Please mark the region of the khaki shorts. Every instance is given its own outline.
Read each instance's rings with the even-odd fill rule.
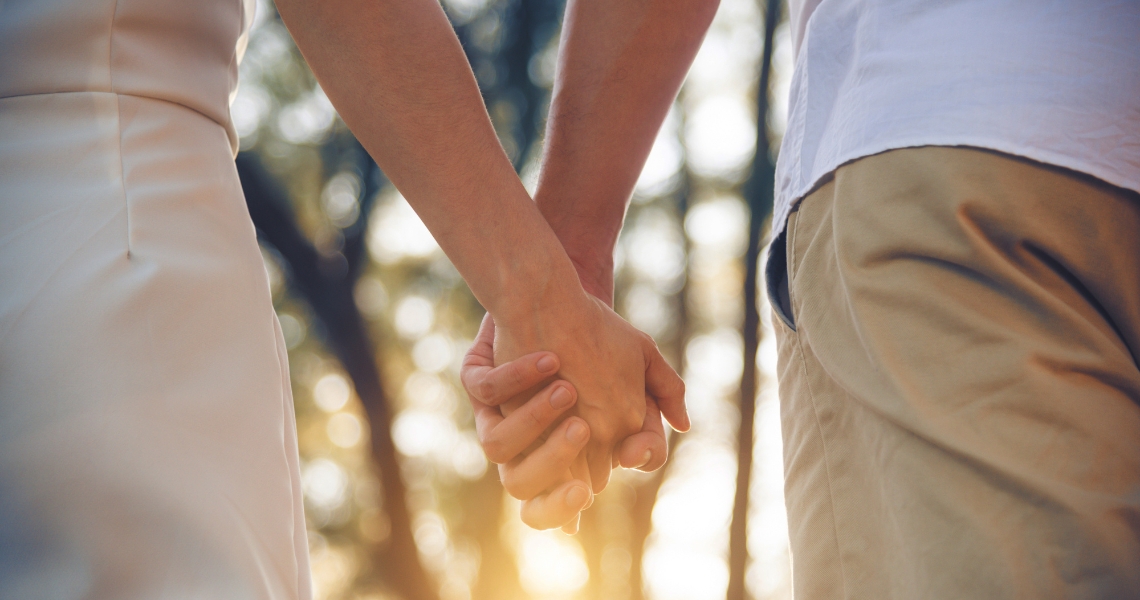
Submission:
[[[885,152],[838,168],[832,179],[804,200],[773,247],[768,276],[776,308],[787,505],[793,556],[795,596],[800,599],[1140,598],[1140,196],[1073,173],[992,152],[966,148],[926,147]]]

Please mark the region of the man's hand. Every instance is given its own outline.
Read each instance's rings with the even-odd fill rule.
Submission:
[[[613,253],[631,194],[663,120],[715,14],[719,0],[568,0],[564,17],[539,179],[533,199],[576,268],[583,289],[607,304],[613,305]],[[689,428],[682,401],[671,400],[684,389],[673,370],[654,367],[665,364],[651,339],[637,332],[641,339],[629,347],[641,349],[645,369],[644,417],[641,430],[625,441],[615,455],[622,466],[635,466],[649,459],[648,468],[656,468],[665,462],[664,434],[657,407],[678,430]],[[630,381],[614,382],[610,395],[595,395],[571,368],[563,368],[562,376],[576,384],[581,397],[575,411],[591,423],[590,469],[597,492],[605,482],[596,448],[605,448],[610,435],[620,442],[622,433],[598,430],[591,415],[630,402]],[[560,347],[547,344],[527,348],[555,351],[565,365],[586,364]],[[616,337],[627,325],[610,312],[599,310],[604,327],[614,327]],[[522,352],[504,350],[496,336],[495,355],[498,359],[513,358]],[[596,352],[588,343],[566,347],[575,352]],[[604,356],[598,375],[616,363],[611,356]],[[517,398],[504,404],[504,412],[526,400]],[[674,389],[659,395],[654,386]],[[671,376],[656,376],[667,370]],[[593,405],[607,400],[611,405]]]
[[[489,458],[500,465],[500,474],[509,493],[523,501],[522,519],[530,526],[541,529],[564,525],[563,529],[571,534],[576,528],[577,514],[589,505],[567,495],[573,486],[585,481],[574,482],[575,459],[585,440],[577,442],[566,436],[567,422],[579,420],[574,417],[567,418],[552,435],[545,436],[549,429],[575,401],[575,390],[568,382],[560,380],[549,383],[560,367],[557,356],[548,352],[533,353],[495,367],[493,358],[494,322],[486,316],[472,347],[465,357],[461,376],[475,412],[478,433]],[[614,455],[614,463],[647,471],[658,469],[667,460],[667,447],[660,411],[654,398],[645,396],[645,414],[640,431],[624,439]],[[505,419],[497,406],[520,396],[526,401]],[[688,427],[682,404],[679,413],[671,412],[671,422]]]
[[[651,341],[582,289],[567,251],[575,226],[532,201],[500,144],[460,44],[437,0],[404,0],[400,2],[277,0],[277,9],[321,85],[341,117],[418,214],[483,306],[497,319],[494,352],[499,364],[539,350],[553,351],[561,361],[560,372],[581,396],[573,408],[591,427],[585,451],[593,484],[599,490],[608,478],[614,445],[640,429],[648,413],[645,395],[652,396],[673,425],[688,428],[683,406],[683,385]],[[551,118],[551,135],[544,164],[561,164],[557,177],[544,165],[542,189],[572,190],[580,179],[606,181],[604,202],[616,202],[621,210],[607,209],[607,239],[599,246],[612,249],[630,190],[708,22],[684,7],[630,0],[617,12],[608,9],[612,1],[570,2],[559,66]],[[618,167],[620,177],[593,168],[595,164]],[[523,398],[503,404],[504,414],[523,405]],[[590,124],[588,128],[565,127],[567,120]],[[630,139],[632,151],[610,142]],[[573,151],[590,160],[570,161]],[[669,33],[679,23],[685,36]],[[594,23],[584,30],[575,23]]]
[[[572,384],[561,380],[548,383],[557,373],[560,363],[554,354],[547,352],[529,354],[498,367],[494,367],[493,350],[494,323],[488,314],[484,319],[473,345],[464,358],[461,379],[468,393],[475,417],[477,433],[488,459],[498,464],[501,481],[511,495],[523,501],[521,516],[524,523],[535,529],[561,528],[568,533],[576,533],[578,514],[593,502],[584,461],[578,457],[589,438],[589,427],[578,417],[568,417],[552,432],[552,427],[578,399]],[[503,416],[497,405],[513,397],[534,392],[533,397],[507,417]]]
[[[667,363],[651,338],[633,327],[602,302],[579,288],[577,293],[553,289],[543,301],[526,308],[523,318],[516,312],[510,327],[496,317],[493,347],[496,364],[502,364],[536,350],[555,352],[560,361],[560,376],[574,385],[579,398],[572,411],[589,423],[590,438],[585,450],[593,491],[598,494],[606,486],[612,467],[619,462],[613,454],[620,443],[640,430],[645,422],[647,397],[652,397],[673,425],[682,430],[689,428],[684,405],[684,383]],[[500,407],[506,417],[530,398],[525,395],[506,401]]]

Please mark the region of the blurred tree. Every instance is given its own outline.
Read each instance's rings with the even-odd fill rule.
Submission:
[[[652,530],[652,516],[661,486],[674,463],[670,461],[657,471],[642,479],[634,488],[635,496],[629,511],[631,534],[630,548],[631,566],[629,578],[630,600],[643,600],[645,592],[644,571],[644,558],[648,540]],[[684,349],[692,333],[688,304],[691,285],[690,268],[691,244],[688,236],[682,236],[682,247],[685,267],[681,275],[681,283],[672,299],[675,315],[671,339],[658,341],[670,362],[681,373],[685,372]],[[680,177],[676,189],[661,200],[669,203],[676,222],[683,224],[690,208],[695,176],[685,159],[683,146],[680,158],[681,166]],[[668,456],[672,457],[684,435],[673,431],[668,440]],[[676,106],[684,104],[684,90],[682,90]]]
[[[465,15],[455,9],[449,10],[449,15],[477,78],[485,102],[504,148],[517,169],[523,169],[529,159],[537,156],[545,122],[545,108],[549,103],[550,83],[542,72],[541,58],[552,42],[556,43],[565,0],[506,0],[499,2],[490,2],[476,15]],[[467,491],[468,508],[481,516],[461,531],[478,541],[481,551],[481,562],[472,595],[475,599],[492,598],[506,600],[526,597],[520,585],[516,553],[504,544],[500,530],[503,514],[503,490],[494,468]]]
[[[643,565],[647,541],[652,530],[652,514],[663,482],[669,473],[670,466],[675,463],[670,462],[649,477],[635,488],[636,497],[630,508],[630,515],[632,535],[631,552],[631,570],[629,580],[631,600],[642,600],[645,596],[645,581]],[[678,446],[684,434],[676,433],[669,440],[669,452],[671,456]]]
[[[519,170],[538,149],[536,143],[541,140],[553,74],[551,65],[543,62],[552,43],[556,44],[565,2],[561,0],[503,0],[499,2],[490,2],[484,10],[472,17],[457,16],[455,10],[448,12],[475,73],[487,106],[505,149]]]
[[[395,448],[390,435],[392,421],[391,412],[374,354],[375,346],[354,300],[354,289],[366,257],[364,241],[372,201],[384,180],[364,150],[356,146],[352,149],[365,183],[361,191],[361,216],[340,232],[343,237],[342,250],[322,253],[314,246],[296,224],[286,193],[252,153],[241,153],[237,159],[238,171],[252,219],[263,241],[277,250],[286,263],[289,288],[306,301],[327,334],[326,341],[348,373],[368,415],[371,425],[372,455],[378,467],[385,507],[391,528],[390,536],[372,562],[375,572],[410,599],[430,600],[439,596],[419,561],[406,502],[406,493]]]
[[[244,149],[237,162],[251,213],[264,244],[279,263],[288,294],[278,299],[284,329],[290,319],[312,332],[311,342],[290,342],[303,459],[308,465],[334,461],[347,473],[346,499],[331,520],[318,509],[309,512],[315,572],[324,572],[318,598],[368,599],[523,600],[539,593],[519,560],[524,547],[517,516],[506,499],[494,468],[457,472],[446,449],[432,455],[417,454],[399,434],[403,415],[426,415],[422,390],[410,384],[427,380],[451,394],[461,393],[453,366],[423,367],[416,356],[425,336],[444,340],[456,354],[477,326],[482,311],[441,254],[383,256],[384,248],[414,222],[383,226],[391,211],[409,209],[336,116],[265,0],[243,67],[242,86],[234,111]],[[503,147],[528,180],[535,175],[549,98],[564,0],[443,0],[475,73]],[[668,229],[680,245],[680,275],[665,282],[629,264],[660,261],[659,246],[633,261],[632,245],[618,277],[618,310],[629,319],[647,290],[663,310],[656,338],[674,365],[682,368],[690,337],[726,325],[703,305],[689,313],[695,296],[709,297],[709,278],[690,286],[690,240],[683,232],[689,208],[712,198],[738,198],[740,179],[694,171],[686,155],[685,118],[702,99],[680,99],[669,136],[681,154],[673,183],[636,197],[630,211],[631,224],[658,222],[644,231]],[[567,547],[581,546],[590,575],[581,589],[558,593],[576,598],[642,598],[654,573],[642,571],[658,496],[666,479],[686,476],[670,464],[655,474],[616,474],[613,487],[583,516],[582,531]],[[320,405],[316,385],[339,368],[352,383],[371,428],[371,446],[365,455],[329,440],[333,420],[357,409],[350,405],[332,412]],[[747,261],[753,277],[748,304],[755,311],[755,275],[760,224],[769,210],[755,194],[763,187],[758,169],[770,167],[766,144],[759,144],[745,192],[753,212]],[[453,407],[432,408],[454,436],[474,438],[470,413],[461,401]],[[425,333],[408,336],[400,312],[410,298],[429,308]],[[347,181],[353,182],[350,203],[329,205],[330,190]],[[749,338],[746,314],[746,366],[755,364],[756,334]],[[346,560],[332,571],[325,567],[329,547]],[[738,290],[734,265],[715,276]],[[737,531],[745,525],[733,518],[733,561],[739,559]],[[741,448],[751,448],[751,433],[741,433]],[[735,254],[721,257],[732,266],[739,261]],[[681,436],[670,438],[671,455]],[[765,118],[758,119],[762,139]],[[759,97],[762,116],[768,107]]]
[[[744,344],[743,369],[740,386],[740,417],[737,441],[738,458],[735,494],[730,531],[728,600],[743,600],[748,597],[745,579],[748,560],[747,526],[754,445],[754,429],[757,389],[757,373],[756,362],[759,343],[760,323],[757,290],[762,227],[772,213],[775,169],[771,156],[768,126],[770,99],[770,84],[775,31],[780,16],[781,0],[767,0],[764,21],[763,57],[756,95],[757,111],[757,126],[755,150],[750,176],[744,188],[750,212],[748,242],[745,257],[743,340]]]
[[[349,376],[371,424],[372,457],[377,468],[390,533],[364,572],[408,599],[438,599],[437,587],[419,559],[398,455],[391,436],[393,406],[387,397],[376,359],[377,344],[354,300],[354,288],[368,261],[366,246],[371,208],[386,179],[348,132],[341,128],[319,145],[319,155],[324,166],[320,190],[332,175],[345,170],[354,171],[362,182],[358,199],[359,217],[316,241],[302,227],[285,183],[269,171],[258,154],[267,147],[243,151],[236,161],[251,215],[263,243],[273,248],[282,260],[290,292],[309,306],[317,330]],[[563,5],[560,0],[515,0],[488,3],[474,15],[453,20],[476,73],[505,149],[519,168],[530,154],[544,122],[539,113],[545,106],[549,94],[534,59],[556,37]],[[490,470],[463,494],[480,518],[466,520],[455,532],[478,540],[482,558],[475,591],[476,597],[509,598],[522,595],[513,551],[505,546],[499,534],[503,493],[494,470]],[[277,96],[287,98],[312,84],[307,69],[284,69],[279,66],[267,82]],[[279,144],[267,150],[278,155],[289,152]]]
[[[518,566],[513,550],[503,543],[501,528],[504,516],[503,489],[496,469],[489,469],[485,475],[476,482],[466,494],[467,510],[479,517],[467,521],[467,526],[457,532],[478,541],[481,551],[480,567],[470,597],[477,599],[521,600],[527,597],[520,585]]]

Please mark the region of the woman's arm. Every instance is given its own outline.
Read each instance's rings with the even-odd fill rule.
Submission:
[[[718,0],[568,0],[536,202],[570,256],[587,291],[611,305],[613,301],[613,251],[631,193],[662,122],[694,58],[717,8]],[[623,441],[616,454],[622,466],[653,471],[665,463],[668,448],[659,412],[680,430],[689,426],[683,404],[648,399],[643,429]],[[508,363],[499,374],[475,368],[489,363],[490,348],[477,343],[468,352],[463,378],[475,410],[488,413],[493,405],[521,405],[521,399],[509,399],[516,392],[501,385],[487,385],[485,390],[474,388],[510,374]],[[576,511],[575,505],[541,496],[524,505],[534,523],[565,521]],[[527,447],[527,442],[541,441],[537,432],[514,447]],[[566,468],[563,462],[550,461],[548,472]],[[565,441],[553,436],[544,445],[566,445]],[[549,495],[561,500],[561,486]],[[480,434],[485,446],[490,438],[482,429]],[[524,406],[542,405],[537,399]],[[515,369],[524,370],[522,358]],[[556,451],[545,455],[561,457]]]
[[[423,220],[496,323],[495,343],[496,363],[538,350],[554,351],[561,360],[561,374],[579,393],[574,411],[589,423],[590,437],[585,453],[594,490],[600,490],[608,479],[614,445],[642,427],[646,393],[678,405],[683,404],[683,385],[649,339],[583,291],[568,256],[520,183],[498,141],[457,38],[436,0],[278,0],[278,9],[317,78],[341,116]]]
[[[342,118],[423,220],[481,302],[496,318],[511,321],[548,295],[569,295],[578,287],[564,251],[518,179],[495,134],[468,63],[439,3],[433,0],[277,0],[278,10],[320,83]]]

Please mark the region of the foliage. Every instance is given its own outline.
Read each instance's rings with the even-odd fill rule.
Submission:
[[[482,317],[481,308],[421,223],[340,122],[268,3],[262,4],[242,70],[233,116],[243,140],[239,166],[261,236],[291,364],[314,577],[318,598],[642,598],[723,598],[728,574],[726,559],[738,415],[735,395],[742,371],[740,327],[748,210],[741,195],[755,148],[755,78],[761,43],[759,10],[747,0],[722,0],[722,9],[681,96],[660,134],[637,190],[618,249],[618,311],[654,337],[689,382],[694,431],[671,441],[676,452],[669,466],[654,475],[623,471],[584,516],[579,536],[527,530],[517,519],[517,502],[506,496],[476,442],[471,414],[458,379],[458,363]],[[557,0],[448,0],[445,4],[473,68],[501,140],[528,184],[535,179],[563,4]],[[779,492],[779,448],[770,444],[774,419],[771,384],[760,389],[758,479],[764,482],[752,505],[769,533],[750,569],[750,588],[755,596],[783,597],[788,593],[786,544]],[[771,347],[761,344],[761,360],[770,363]],[[776,87],[789,75],[777,65]]]

